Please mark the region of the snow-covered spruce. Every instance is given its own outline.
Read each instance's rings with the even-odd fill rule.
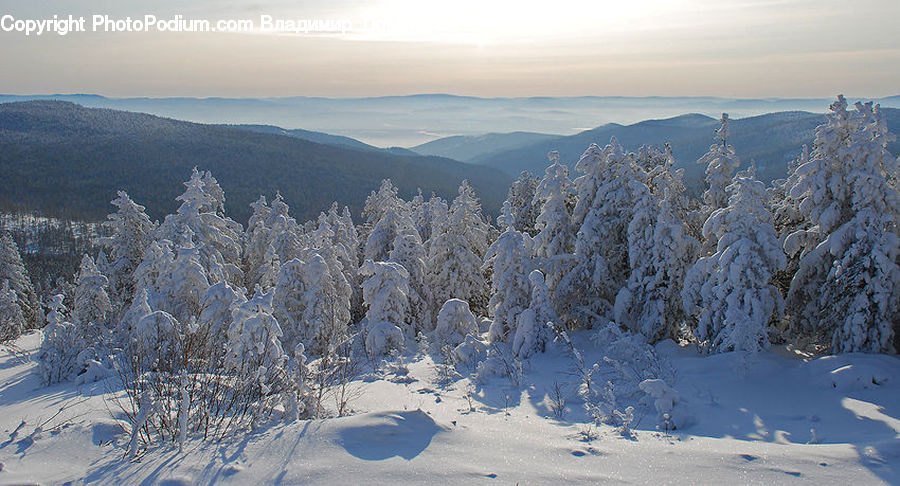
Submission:
[[[122,317],[112,333],[112,343],[117,346],[127,346],[131,339],[140,320],[154,311],[152,310],[150,296],[146,288],[140,288],[135,294],[130,306],[124,313]]]
[[[616,294],[625,283],[629,272],[628,258],[627,231],[637,199],[646,188],[635,176],[634,154],[626,152],[614,137],[604,149],[593,145],[583,154],[575,168],[583,174],[575,180],[578,200],[573,213],[574,222],[580,226],[575,241],[575,266],[560,281],[557,290],[562,305],[560,311],[567,320],[574,320],[584,327],[611,319]]]
[[[791,282],[787,302],[795,332],[822,337],[837,352],[865,351],[872,352],[894,352],[894,336],[896,332],[897,294],[899,281],[897,229],[900,215],[900,195],[897,184],[898,162],[887,150],[887,143],[892,139],[878,105],[857,103],[855,112],[847,111],[847,101],[841,95],[832,106],[826,123],[817,128],[814,148],[808,159],[788,178],[785,204],[801,216],[805,224],[786,236],[783,246],[789,255],[800,254],[799,267]]]
[[[250,204],[251,214],[249,218],[246,230],[243,235],[243,269],[245,277],[245,283],[250,286],[254,286],[261,281],[260,269],[264,269],[264,263],[269,249],[275,250],[271,242],[270,231],[266,225],[271,214],[271,210],[265,197],[261,195],[258,199]]]
[[[360,273],[364,278],[362,285],[364,303],[367,309],[366,318],[369,324],[373,326],[383,322],[387,322],[402,328],[406,336],[414,337],[413,328],[407,325],[407,315],[409,311],[409,288],[408,281],[410,276],[403,266],[394,262],[374,262],[370,260],[366,260],[360,269]]]
[[[359,234],[354,224],[348,207],[344,206],[342,212],[338,212],[338,206],[335,202],[327,212],[319,215],[319,227],[323,228],[326,224],[330,230],[330,237],[323,234],[324,240],[320,242],[322,246],[327,246],[331,251],[334,258],[341,266],[341,270],[347,285],[350,289],[351,317],[354,322],[362,318],[364,312],[358,270],[360,263],[360,245]]]
[[[407,312],[406,325],[414,334],[431,332],[435,326],[430,314],[429,305],[431,298],[431,293],[426,283],[425,248],[417,234],[411,233],[397,236],[394,241],[389,256],[390,261],[402,265],[409,274],[409,290],[408,294],[409,306],[409,311]]]
[[[167,240],[152,241],[145,251],[141,262],[135,270],[133,277],[136,289],[143,289],[148,292],[153,302],[161,300],[165,289],[165,284],[163,276],[169,271],[174,260],[175,256],[172,250],[172,242]]]
[[[309,384],[310,371],[302,342],[295,347],[286,365],[288,378],[291,386],[286,392],[283,405],[285,410],[284,415],[285,421],[289,422],[294,421],[302,417],[311,417],[319,414],[318,405],[315,400]]]
[[[0,238],[0,283],[7,281],[10,289],[16,294],[16,302],[22,312],[25,322],[25,330],[36,329],[44,326],[44,317],[38,296],[22,261],[18,247],[10,233],[4,231]]]
[[[76,280],[77,284],[74,299],[74,306],[72,317],[86,341],[94,343],[101,342],[107,338],[112,310],[110,299],[107,293],[108,279],[99,270],[93,259],[88,255],[84,255],[81,264]]]
[[[21,335],[25,325],[25,319],[21,308],[18,304],[16,295],[14,291],[10,289],[8,280],[4,280],[0,286],[0,344],[10,342],[16,339]]]
[[[385,212],[390,209],[395,209],[403,205],[403,201],[398,197],[398,190],[389,179],[382,180],[378,190],[372,192],[366,199],[362,213],[363,222],[371,229],[383,218]]]
[[[283,390],[285,373],[284,368],[287,358],[281,344],[281,328],[272,313],[272,290],[264,294],[259,290],[252,298],[233,309],[232,324],[228,331],[227,353],[225,360],[226,368],[235,372],[241,377],[243,384],[253,392],[265,395]]]
[[[539,179],[527,171],[523,171],[519,176],[511,185],[506,200],[511,204],[511,213],[514,218],[515,229],[532,237],[537,234],[536,219],[540,211],[540,204],[535,198],[535,194]]]
[[[123,191],[118,191],[117,198],[110,202],[117,208],[116,212],[109,215],[107,221],[102,224],[110,234],[101,241],[109,251],[108,257],[109,263],[108,275],[110,294],[113,299],[114,310],[118,313],[123,311],[134,296],[135,290],[133,276],[143,257],[144,253],[151,241],[151,235],[156,231],[156,226],[145,212],[145,207],[136,203]]]
[[[490,329],[490,337],[492,341],[500,340],[505,341],[515,333],[518,315],[528,307],[530,288],[528,275],[534,267],[531,255],[532,240],[528,235],[516,230],[510,202],[506,201],[497,222],[503,231],[487,250],[482,270],[492,270],[491,289],[492,295],[487,308],[493,319]]]
[[[384,208],[381,218],[373,228],[366,241],[364,251],[364,260],[385,261],[389,258],[389,254],[393,247],[394,240],[401,235],[418,235],[411,219],[407,213],[405,206],[400,202],[397,207]]]
[[[684,318],[684,313],[681,301],[681,291],[687,269],[692,265],[699,250],[699,243],[691,235],[676,202],[677,193],[667,189],[657,208],[654,196],[644,194],[635,209],[635,214],[629,226],[629,254],[631,274],[625,286],[617,294],[614,312],[616,322],[644,335],[651,342],[677,338]]]
[[[376,357],[386,355],[393,351],[402,350],[406,341],[403,331],[396,325],[388,321],[368,321],[365,337],[365,347],[367,356],[372,357]]]
[[[342,273],[333,271],[324,257],[316,251],[309,251],[305,261],[293,259],[282,266],[274,292],[274,312],[285,332],[284,343],[291,349],[302,342],[310,355],[320,356],[347,337],[351,307],[349,287]]]
[[[199,259],[205,269],[211,284],[226,280],[235,285],[243,284],[244,275],[240,268],[243,228],[239,224],[217,211],[224,196],[214,179],[208,173],[204,174],[195,169],[190,179],[185,183],[186,191],[175,199],[182,202],[175,214],[168,215],[153,236],[156,241],[165,240],[180,243],[189,235],[199,251]]]
[[[417,230],[427,250],[428,244],[432,237],[438,234],[447,222],[449,211],[449,206],[445,200],[433,194],[426,202],[423,197],[420,190],[418,194],[409,204],[410,212]]]
[[[821,329],[834,329],[831,339],[831,349],[835,352],[895,352],[895,337],[899,304],[896,296],[900,285],[900,267],[897,263],[900,256],[900,239],[895,232],[896,226],[895,219],[888,215],[878,215],[869,210],[862,210],[850,221],[831,234],[824,244],[831,243],[832,266],[827,275],[818,300]]]
[[[487,290],[484,276],[481,271],[482,259],[488,247],[492,229],[483,219],[480,205],[473,190],[466,180],[459,186],[459,196],[454,199],[446,225],[433,237],[428,248],[427,274],[427,282],[433,293],[433,306],[441,305],[448,300],[456,298],[467,301],[477,313],[485,312],[487,305]]]
[[[468,303],[459,299],[450,299],[443,304],[437,318],[437,325],[435,331],[435,342],[441,345],[457,346],[465,340],[467,335],[478,335],[478,324],[473,313],[471,311]]]
[[[197,343],[205,346],[206,350],[201,353],[213,359],[219,358],[223,355],[227,337],[227,332],[233,322],[233,310],[247,300],[241,288],[234,288],[226,282],[220,282],[209,287],[201,299],[199,317],[194,331]]]
[[[545,283],[543,274],[538,270],[533,270],[528,277],[531,288],[530,301],[528,307],[517,316],[515,332],[512,341],[512,351],[518,359],[526,359],[535,353],[545,351],[547,345],[552,341],[554,334],[554,328],[561,325],[559,318],[551,303],[548,289]]]
[[[555,289],[557,284],[573,263],[573,243],[575,236],[569,211],[569,203],[574,193],[573,185],[568,175],[568,168],[560,162],[558,152],[554,151],[548,155],[551,163],[546,169],[544,177],[536,187],[534,204],[541,209],[535,224],[537,233],[534,237],[533,251],[539,267],[544,273],[548,286]]]
[[[324,260],[329,274],[332,278],[331,287],[332,294],[339,304],[332,312],[334,319],[338,321],[340,329],[345,329],[353,314],[354,294],[358,294],[360,301],[358,305],[362,305],[362,294],[359,284],[361,277],[358,273],[358,269],[345,267],[344,265],[354,265],[356,261],[352,256],[343,254],[345,246],[337,243],[337,232],[342,231],[346,223],[342,221],[332,225],[327,218],[320,218],[316,227],[311,220],[305,239],[306,245],[301,258],[311,262],[316,254]],[[356,285],[355,290],[352,284]]]
[[[764,184],[750,177],[739,174],[727,188],[729,195],[728,206],[714,211],[703,226],[704,237],[717,242],[716,253],[699,259],[688,272],[682,293],[685,311],[696,324],[695,333],[698,340],[713,352],[735,351],[740,350],[754,352],[769,347],[767,327],[771,320],[780,316],[783,306],[781,295],[770,283],[773,274],[785,266],[785,257],[775,233],[772,216],[768,209]]]
[[[294,218],[289,215],[289,207],[284,201],[279,192],[273,200],[270,206],[268,218],[265,223],[265,228],[269,236],[263,240],[266,242],[265,252],[268,245],[273,245],[281,263],[300,256],[304,246],[302,239],[303,230]]]
[[[188,232],[182,237],[182,241],[175,249],[175,256],[168,268],[160,277],[164,291],[160,308],[169,312],[184,324],[188,324],[195,320],[199,315],[201,307],[201,299],[210,285],[211,278],[207,272],[207,267],[201,263],[202,251],[195,245],[192,235]]]
[[[50,384],[68,380],[75,376],[80,370],[77,362],[77,358],[83,347],[83,340],[75,325],[67,321],[64,315],[66,309],[63,303],[64,295],[58,294],[51,297],[48,305],[51,311],[47,314],[47,324],[43,330],[43,336],[39,353],[40,371],[43,383]]]
[[[740,161],[737,156],[733,147],[728,144],[729,130],[729,118],[727,113],[723,113],[720,120],[720,126],[716,131],[716,143],[712,144],[707,152],[698,160],[699,164],[706,166],[706,178],[707,188],[703,195],[703,201],[706,214],[710,214],[717,209],[725,207],[728,203],[729,196],[725,188],[731,183],[733,175],[740,165]]]

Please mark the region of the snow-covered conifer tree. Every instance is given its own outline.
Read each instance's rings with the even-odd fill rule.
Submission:
[[[391,262],[395,262],[403,266],[409,274],[409,311],[407,315],[407,324],[414,333],[431,331],[434,327],[429,304],[431,297],[430,289],[426,286],[425,262],[426,254],[423,244],[416,233],[398,235],[393,242],[393,248],[389,255]]]
[[[294,258],[298,258],[301,254],[305,245],[302,239],[303,230],[289,213],[289,207],[279,192],[271,203],[269,215],[265,227],[269,235],[268,243],[273,245],[282,263]]]
[[[799,229],[805,228],[806,222],[800,212],[798,201],[788,195],[790,188],[790,183],[796,183],[798,179],[795,175],[797,168],[807,163],[810,157],[808,146],[804,144],[797,159],[788,164],[788,178],[775,180],[769,190],[769,197],[775,222],[776,231],[781,235],[787,235]]]
[[[267,290],[275,286],[280,268],[280,261],[274,246],[270,244],[267,250],[261,265],[257,270],[258,274],[258,280],[253,284],[260,286],[262,289]]]
[[[841,95],[832,106],[826,123],[817,129],[814,148],[807,161],[798,167],[787,181],[787,204],[793,205],[808,224],[786,236],[783,246],[789,255],[800,254],[799,267],[791,282],[788,303],[795,330],[830,338],[832,349],[837,352],[861,351],[876,352],[894,352],[894,335],[897,329],[898,257],[898,216],[900,212],[900,195],[898,191],[898,161],[885,149],[892,138],[877,105],[857,103],[855,112],[847,111],[847,101]]]
[[[44,317],[37,294],[22,261],[18,248],[10,233],[4,232],[0,238],[0,282],[7,281],[10,289],[16,293],[16,301],[22,312],[25,319],[25,330],[41,328],[44,324]]]
[[[538,270],[533,270],[529,275],[529,281],[531,285],[531,291],[529,308],[535,311],[538,322],[545,324],[551,322],[556,325],[560,325],[559,317],[552,305],[548,289],[543,274]]]
[[[636,163],[641,169],[637,174],[647,186],[651,194],[659,201],[666,199],[674,216],[686,223],[692,235],[696,230],[697,237],[705,218],[695,224],[696,216],[696,201],[688,195],[684,180],[684,168],[674,168],[675,160],[670,146],[667,142],[662,149],[651,146],[642,146],[637,154]]]
[[[720,126],[716,131],[717,142],[712,144],[707,153],[698,160],[699,164],[706,166],[706,181],[708,186],[703,195],[703,199],[707,215],[717,209],[725,207],[728,202],[728,196],[726,188],[731,182],[734,173],[741,164],[732,146],[728,144],[729,130],[729,118],[727,113],[723,113],[720,122]]]
[[[134,274],[152,240],[152,236],[156,229],[155,223],[151,222],[145,211],[145,207],[136,203],[123,191],[119,191],[116,198],[110,203],[117,208],[116,212],[109,215],[107,221],[102,224],[109,233],[109,237],[104,238],[103,242],[109,249],[109,255],[110,269],[107,275],[114,305],[120,311],[130,303],[134,295]]]
[[[182,202],[175,214],[168,215],[158,229],[155,235],[157,241],[165,239],[176,242],[189,230],[200,252],[200,263],[206,271],[208,278],[214,283],[225,280],[235,285],[242,285],[244,277],[240,268],[241,260],[243,230],[240,224],[216,212],[219,204],[217,200],[217,191],[207,192],[209,181],[204,181],[204,175],[195,169],[189,181],[185,182],[186,192],[175,199]]]
[[[488,246],[488,242],[492,229],[483,219],[479,202],[467,181],[463,181],[459,189],[459,196],[453,201],[447,223],[438,232],[434,233],[428,249],[428,259],[426,263],[429,285],[433,293],[433,305],[436,306],[452,298],[464,299],[471,304],[475,312],[483,313],[486,309],[486,283],[481,271],[482,260]]]
[[[120,344],[127,344],[134,334],[134,330],[141,319],[153,312],[150,302],[149,294],[146,288],[140,288],[135,294],[130,306],[125,312],[114,331],[112,338],[116,342]]]
[[[110,328],[110,321],[112,310],[110,300],[107,292],[108,280],[98,269],[93,259],[89,255],[85,254],[82,259],[80,268],[76,280],[76,287],[74,299],[73,319],[88,342],[96,343],[105,338],[107,332]]]
[[[175,257],[172,248],[171,240],[162,240],[160,241],[152,241],[144,253],[141,262],[135,270],[134,275],[134,284],[136,289],[144,289],[151,293],[150,297],[152,301],[159,299],[165,288],[165,283],[162,279],[169,271]]]
[[[221,282],[209,287],[204,294],[200,302],[200,311],[197,325],[196,334],[200,337],[199,342],[208,350],[205,354],[209,357],[216,357],[222,355],[227,337],[227,332],[233,322],[233,310],[247,301],[241,288],[234,288],[226,282]]]
[[[335,346],[346,338],[350,315],[350,294],[347,290],[349,286],[341,273],[332,274],[332,269],[324,257],[314,250],[310,250],[305,261],[294,259],[284,263],[281,268],[273,299],[275,315],[283,325],[285,334],[284,343],[292,347],[301,342],[312,355],[321,355],[329,351],[329,347]]]
[[[491,340],[506,341],[516,329],[516,317],[528,306],[531,287],[528,281],[528,275],[534,267],[531,252],[532,241],[528,235],[516,230],[515,218],[511,210],[511,202],[506,201],[497,222],[503,231],[489,248],[485,256],[484,269],[493,268],[491,284],[491,296],[488,307],[489,313],[494,317],[489,331]]]
[[[543,271],[548,285],[555,288],[562,277],[570,268],[572,264],[573,241],[575,237],[567,204],[570,195],[574,189],[571,181],[568,176],[568,168],[559,161],[559,153],[554,151],[547,155],[551,163],[546,170],[544,178],[539,182],[536,188],[534,201],[540,212],[536,219],[536,228],[538,232],[534,238],[533,250],[538,265]]]
[[[604,148],[592,143],[581,156],[575,166],[575,170],[580,174],[573,182],[576,195],[576,203],[572,211],[572,223],[577,228],[581,226],[595,202],[598,195],[598,189],[607,176],[607,160],[610,152],[618,142],[614,144],[611,143]]]
[[[273,298],[273,314],[279,322],[283,333],[282,343],[290,348],[303,342],[304,328],[303,315],[308,297],[316,295],[314,291],[307,293],[303,280],[305,263],[296,258],[283,263],[280,268]]]
[[[380,322],[389,322],[401,328],[408,337],[414,337],[412,327],[407,324],[407,316],[409,309],[409,303],[408,299],[409,289],[408,284],[409,274],[403,266],[394,262],[374,262],[370,260],[366,260],[360,269],[360,273],[364,278],[362,285],[364,301],[367,308],[366,317],[370,325]]]
[[[754,352],[768,347],[767,326],[772,319],[780,314],[783,307],[780,292],[769,283],[774,273],[785,266],[785,257],[775,233],[772,216],[768,209],[765,186],[755,179],[739,174],[727,189],[730,195],[727,207],[718,209],[711,214],[704,225],[704,237],[717,242],[716,252],[712,255],[700,258],[687,274],[682,294],[685,312],[697,322],[695,333],[698,339],[714,353],[740,350]]]
[[[398,195],[398,190],[392,183],[390,179],[383,179],[378,191],[373,191],[366,199],[362,213],[362,217],[365,224],[371,229],[380,221],[388,209],[394,209],[403,206],[404,202]]]
[[[647,189],[642,191],[635,204],[631,221],[627,227],[627,239],[630,274],[626,284],[618,292],[615,299],[614,318],[617,323],[640,332],[645,320],[652,321],[660,317],[662,301],[645,302],[653,290],[652,280],[656,277],[656,269],[651,257],[654,243],[654,226],[658,210],[656,198]],[[657,324],[648,322],[649,326]]]
[[[897,263],[900,258],[900,239],[895,232],[897,228],[895,218],[890,215],[877,214],[869,208],[859,212],[852,220],[829,235],[829,241],[834,259],[832,268],[828,271],[818,299],[820,320],[818,324],[821,329],[833,329],[830,345],[834,352],[895,352],[895,334],[900,326],[898,316],[900,288],[900,267]]]
[[[401,349],[407,338],[413,337],[415,328],[408,324],[409,291],[408,282],[409,274],[403,266],[394,262],[375,262],[367,259],[360,268],[360,274],[364,279],[362,284],[363,296],[366,307],[365,349],[370,357],[385,354],[395,349]]]
[[[325,261],[332,279],[333,297],[341,302],[341,321],[344,322],[353,315],[344,316],[344,303],[350,306],[350,311],[352,312],[353,289],[347,275],[357,279],[361,278],[353,272],[345,269],[343,261],[347,261],[348,264],[353,263],[350,256],[341,257],[340,253],[344,248],[336,243],[335,232],[326,218],[322,218],[317,228],[309,233],[307,237],[308,246],[304,251],[304,256],[312,252],[322,257]]]
[[[424,198],[421,188],[419,188],[416,195],[407,203],[407,211],[421,239],[425,242],[430,236],[431,219],[426,212],[426,206],[427,202]]]
[[[543,274],[538,270],[533,270],[528,276],[531,287],[530,304],[517,318],[516,327],[512,342],[513,353],[520,359],[525,359],[537,352],[545,351],[546,345],[553,340],[553,331],[550,325],[557,326],[561,325],[559,318],[551,303],[548,289],[544,280]]]
[[[273,315],[273,291],[263,294],[259,289],[252,299],[239,305],[233,309],[232,323],[228,331],[227,352],[225,362],[227,368],[236,372],[247,381],[251,388],[258,390],[261,395],[277,392],[284,386],[283,379],[285,372],[284,368],[287,358],[281,343],[282,332],[277,320]]]
[[[103,275],[107,275],[107,273],[111,270],[111,266],[104,250],[100,249],[96,258],[95,261],[97,268]],[[106,278],[109,279],[109,277]]]
[[[634,172],[634,154],[625,152],[614,137],[602,151],[594,144],[586,151],[575,167],[583,174],[574,182],[579,195],[575,210],[576,221],[582,221],[575,241],[575,266],[560,281],[557,292],[560,311],[567,320],[574,320],[583,326],[612,318],[613,305],[616,295],[629,275],[627,231],[636,202],[647,189],[637,178]]]
[[[348,207],[344,206],[342,214],[338,212],[338,207],[335,202],[327,213],[322,213],[319,217],[319,231],[322,241],[314,246],[333,255],[336,262],[340,264],[344,278],[351,292],[351,316],[354,321],[362,318],[364,312],[360,287],[360,278],[358,274],[360,251],[359,235],[353,221]],[[325,223],[330,231],[326,231]]]
[[[372,229],[365,244],[364,255],[364,260],[387,261],[393,242],[399,235],[414,234],[418,237],[416,230],[404,207],[399,205],[392,208],[382,208],[381,217]]]
[[[437,323],[435,331],[436,342],[447,345],[455,346],[463,342],[467,335],[478,335],[478,324],[474,315],[471,311],[468,303],[459,299],[450,299],[443,304],[437,316]]]
[[[10,342],[16,339],[21,335],[25,325],[25,319],[21,309],[17,302],[17,297],[14,291],[10,289],[8,280],[4,280],[0,285],[0,344]]]
[[[304,347],[302,343],[296,345],[287,363],[287,372],[292,384],[286,395],[285,406],[285,417],[287,422],[295,421],[301,417],[315,417],[321,412],[318,408],[321,404],[316,401],[309,384],[310,372]]]
[[[677,337],[684,318],[681,301],[681,289],[685,273],[695,260],[699,251],[698,243],[692,234],[698,232],[702,221],[697,222],[683,182],[683,169],[674,169],[674,158],[668,143],[662,149],[643,145],[635,155],[635,175],[641,182],[632,184],[636,200],[631,220],[628,226],[628,253],[630,272],[628,280],[616,296],[614,316],[617,323],[643,335],[651,342]]]
[[[67,380],[80,371],[77,359],[83,348],[83,340],[75,325],[65,320],[64,314],[66,309],[63,303],[64,295],[58,294],[51,297],[48,305],[51,311],[47,314],[47,324],[43,330],[43,336],[39,353],[40,368],[43,384],[51,384]]]
[[[248,287],[253,287],[259,282],[260,278],[258,274],[259,270],[263,265],[270,247],[274,248],[271,235],[266,223],[272,213],[264,196],[260,196],[257,200],[250,204],[251,214],[243,240],[243,269]]]
[[[432,237],[440,233],[446,224],[449,212],[449,206],[446,201],[436,195],[432,194],[428,200],[421,203],[421,205],[415,204],[415,198],[411,206],[411,216],[422,241],[427,251],[429,247]]]
[[[201,212],[213,213],[223,218],[225,217],[225,211],[224,207],[225,201],[225,195],[224,191],[219,185],[217,181],[209,171],[205,171],[201,177],[202,187],[203,191],[207,194],[207,198],[208,204],[201,208]]]
[[[161,308],[169,312],[182,324],[189,325],[199,317],[202,297],[210,286],[208,275],[201,262],[201,251],[194,244],[189,233],[184,235],[182,243],[176,248],[174,260],[164,274],[160,276],[164,286],[164,303]]]
[[[677,338],[680,327],[684,319],[681,292],[685,274],[694,261],[699,250],[699,242],[689,234],[687,226],[680,216],[677,202],[673,202],[672,193],[667,190],[657,209],[655,198],[648,194],[640,200],[629,228],[629,257],[632,270],[625,287],[620,290],[616,298],[615,319],[617,323],[642,334],[651,342],[669,338]]]
[[[533,236],[537,234],[536,223],[536,219],[540,211],[540,206],[535,203],[535,194],[539,179],[527,171],[523,171],[510,187],[507,199],[511,206],[511,212],[515,219],[515,229],[528,235]]]

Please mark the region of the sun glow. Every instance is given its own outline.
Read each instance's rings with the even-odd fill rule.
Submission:
[[[512,44],[582,37],[586,35],[604,35],[633,32],[658,28],[678,12],[682,1],[640,0],[628,2],[603,0],[591,2],[568,0],[550,2],[534,0],[460,0],[453,2],[426,0],[385,0],[358,12],[368,26],[378,27],[365,32],[367,39],[398,40],[433,42],[455,42],[477,44]]]

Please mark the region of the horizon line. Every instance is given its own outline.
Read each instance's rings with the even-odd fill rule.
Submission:
[[[429,92],[364,96],[327,96],[305,95],[269,96],[184,96],[180,95],[160,96],[133,95],[125,96],[112,96],[96,93],[75,93],[0,93],[0,96],[17,97],[91,97],[115,100],[162,100],[171,99],[202,100],[276,100],[299,99],[352,100],[427,97],[436,97],[491,100],[569,99],[583,99],[587,98],[602,99],[645,100],[649,99],[672,100],[684,99],[688,100],[707,99],[735,101],[818,101],[835,98],[840,94],[850,99],[882,100],[896,98],[900,98],[900,93],[892,95],[875,97],[867,96],[855,96],[839,93],[829,97],[822,96],[794,97],[727,97],[711,95],[688,95],[684,96],[666,95],[646,95],[642,96],[624,95],[598,95],[594,94],[557,96],[545,95],[517,96],[481,96],[440,92]]]

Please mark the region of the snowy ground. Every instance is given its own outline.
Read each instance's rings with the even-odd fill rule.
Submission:
[[[648,483],[784,483],[802,481],[832,484],[900,483],[900,359],[892,356],[849,355],[806,360],[783,349],[748,359],[734,354],[705,357],[670,344],[657,349],[674,371],[672,384],[690,404],[697,423],[681,432],[657,431],[656,416],[643,410],[636,414],[636,434],[627,439],[610,426],[591,427],[574,392],[578,379],[569,372],[571,358],[559,349],[534,357],[517,389],[505,377],[478,384],[459,376],[448,380],[428,356],[406,356],[408,374],[381,370],[354,384],[353,416],[272,426],[226,443],[191,442],[181,452],[169,449],[151,450],[136,462],[125,461],[120,428],[111,416],[117,411],[108,394],[113,382],[77,386],[71,383],[42,388],[30,357],[2,351],[0,361],[0,483],[91,483],[208,484],[326,483],[331,484],[465,483],[534,484],[629,482]],[[553,417],[549,398],[554,382],[562,384],[569,401],[564,419]],[[590,364],[600,359],[584,332],[573,337]],[[31,355],[41,339],[37,333],[22,337],[17,344]],[[42,433],[33,430],[44,422]]]

